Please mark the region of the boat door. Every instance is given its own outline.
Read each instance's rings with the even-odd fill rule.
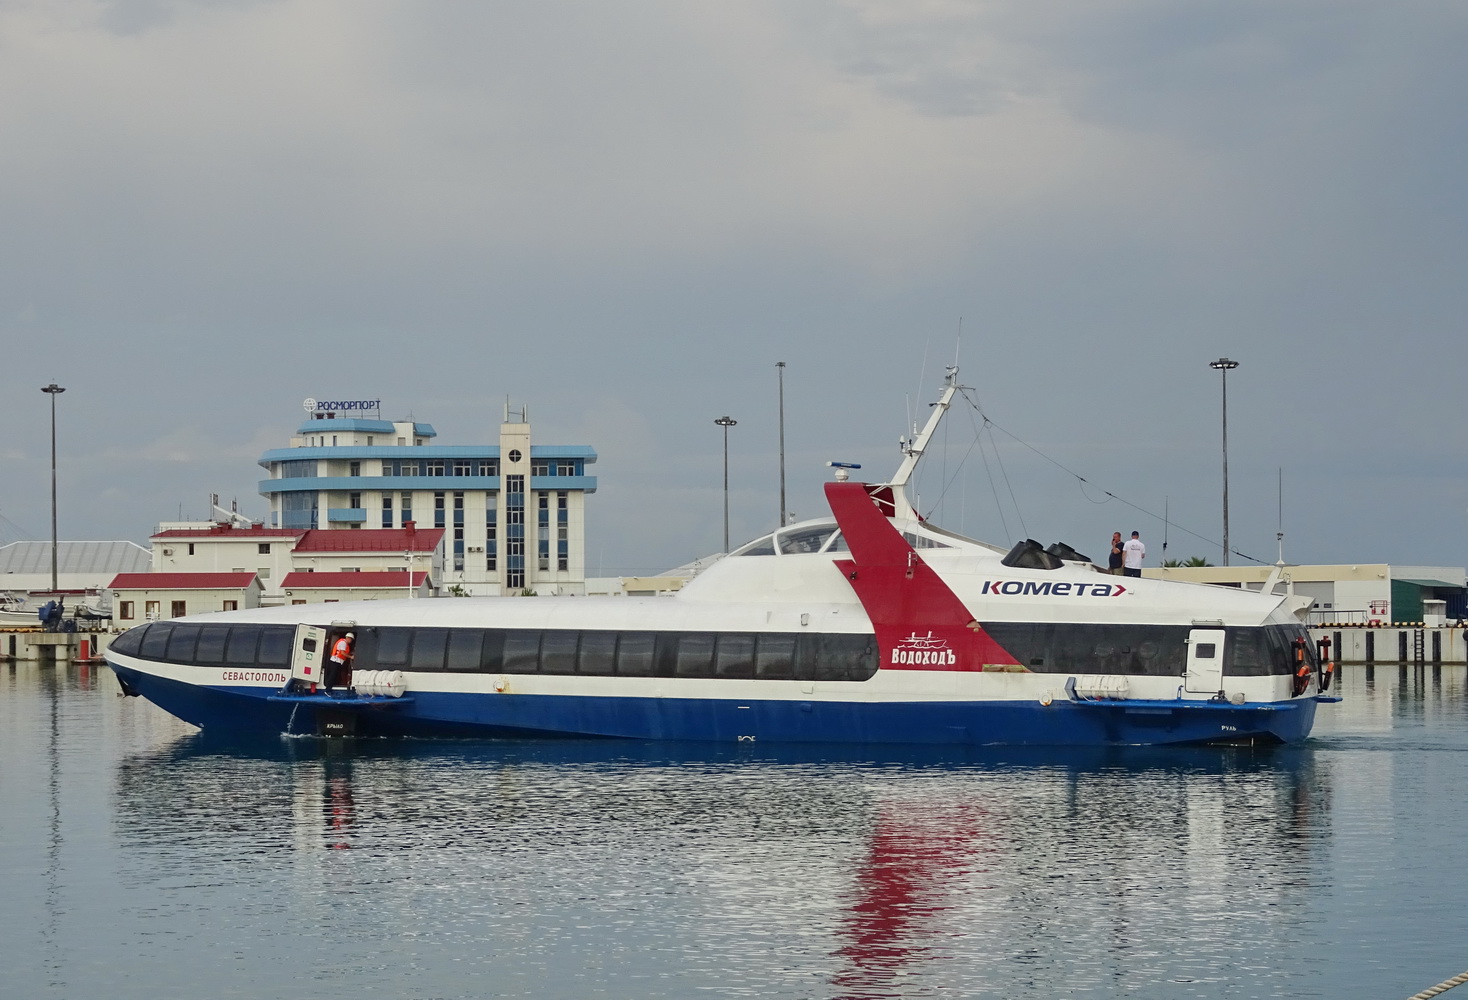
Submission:
[[[295,636],[291,662],[291,678],[311,684],[318,684],[322,682],[326,650],[326,628],[302,624],[297,626]]]
[[[1184,677],[1184,690],[1189,693],[1212,696],[1218,694],[1223,688],[1222,671],[1225,633],[1223,629],[1194,628],[1189,631],[1187,654],[1187,665]]]

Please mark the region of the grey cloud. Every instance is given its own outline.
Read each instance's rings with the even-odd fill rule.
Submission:
[[[665,568],[717,548],[721,499],[715,415],[732,413],[733,533],[749,536],[772,524],[776,486],[773,361],[787,360],[790,506],[814,516],[826,459],[861,460],[875,477],[891,471],[908,393],[923,403],[964,319],[963,370],[995,420],[1101,486],[1199,529],[1218,522],[1218,383],[1205,361],[1226,353],[1244,362],[1230,386],[1234,535],[1272,559],[1277,468],[1285,466],[1290,539],[1298,556],[1432,562],[1468,502],[1456,414],[1464,252],[1462,13],[1450,4],[1199,3],[627,4],[298,3],[104,5],[61,0],[0,8],[0,87],[0,337],[8,347],[2,411],[15,449],[0,506],[15,524],[46,524],[43,383],[61,380],[63,520],[96,536],[136,537],[215,490],[256,505],[253,455],[288,438],[303,395],[362,390],[437,424],[445,441],[489,441],[505,393],[531,406],[540,439],[590,444],[603,454],[591,517],[605,567]],[[1095,503],[1065,475],[1012,442],[1000,449],[1030,530],[1077,544],[1119,527],[1162,528],[1114,501]],[[944,517],[1003,542],[989,471],[976,456],[944,498]],[[970,445],[968,418],[949,427],[949,474]],[[190,463],[153,461],[182,424]]]

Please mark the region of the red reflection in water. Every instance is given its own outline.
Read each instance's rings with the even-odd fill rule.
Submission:
[[[947,909],[948,887],[973,869],[973,848],[980,835],[980,818],[973,809],[961,808],[915,814],[901,806],[891,806],[884,811],[871,838],[869,857],[857,874],[855,896],[841,934],[849,942],[836,953],[849,965],[832,979],[842,1000],[903,995],[896,978],[904,966],[923,959],[931,946],[917,942],[932,939],[927,927]]]
[[[332,849],[350,849],[351,845],[347,838],[355,821],[355,804],[352,792],[350,777],[334,777],[327,780],[325,810],[327,841],[327,846]]]

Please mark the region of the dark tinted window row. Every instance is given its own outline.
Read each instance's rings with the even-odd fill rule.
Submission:
[[[878,662],[874,637],[866,635],[772,633],[630,632],[562,630],[499,630],[385,627],[358,629],[354,669],[398,669],[402,670],[612,676],[790,679],[862,682],[875,674]]]
[[[1139,625],[1107,625],[1060,623],[992,623],[984,623],[984,630],[1029,670],[1043,673],[1181,676],[1186,666],[1189,626]],[[1305,631],[1285,625],[1248,628],[1235,627],[1225,628],[1223,673],[1235,676],[1262,676],[1293,673],[1293,639]]]
[[[783,679],[861,682],[875,675],[878,659],[873,635],[790,633],[694,633],[379,627],[359,627],[356,631],[354,669],[619,676]],[[291,626],[177,624],[164,622],[128,630],[112,644],[115,652],[145,658],[203,665],[287,666],[295,629]]]
[[[286,667],[289,663],[295,628],[289,625],[206,625],[168,622],[157,622],[128,630],[113,643],[111,648],[118,653],[150,659],[207,666],[258,666]]]

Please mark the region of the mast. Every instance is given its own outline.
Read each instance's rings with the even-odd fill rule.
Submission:
[[[904,458],[892,480],[884,485],[891,489],[894,515],[901,511],[903,517],[915,509],[906,494],[906,488],[935,431],[950,405],[953,397],[961,387],[958,381],[958,367],[947,366],[944,389],[937,402],[931,404],[932,412],[926,424],[913,440],[901,439],[900,445]]]

